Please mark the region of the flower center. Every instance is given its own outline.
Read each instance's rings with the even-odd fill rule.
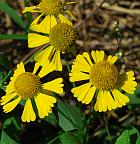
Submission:
[[[74,44],[76,40],[76,31],[69,25],[65,23],[60,23],[62,24],[58,24],[53,27],[50,31],[50,41],[51,45],[55,47],[55,49],[57,49],[61,51],[62,52],[64,52],[68,50],[72,44]]]
[[[39,7],[42,13],[46,15],[53,15],[57,16],[59,14],[63,12],[63,6],[61,1],[59,0],[43,0],[39,3]]]
[[[107,90],[112,89],[114,88],[116,83],[117,83],[119,74],[118,75],[118,71],[115,65],[113,65],[106,61],[104,61],[97,63],[93,64],[93,65],[89,74],[90,76],[90,82],[95,86],[100,89]]]
[[[36,75],[33,74],[29,72],[24,72],[26,73],[23,73],[16,78],[18,79],[16,79],[14,84],[15,90],[18,96],[19,96],[24,99],[27,99],[32,97],[37,96],[38,93],[41,88],[41,83],[40,78]]]

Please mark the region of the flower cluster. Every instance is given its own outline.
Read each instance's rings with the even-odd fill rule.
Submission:
[[[40,46],[45,45],[34,57],[35,64],[33,72],[26,72],[24,66],[23,62],[20,62],[17,67],[6,88],[6,93],[1,99],[1,104],[5,113],[11,112],[21,101],[25,101],[23,113],[21,117],[23,122],[27,122],[34,121],[38,115],[41,118],[43,118],[52,112],[52,108],[57,101],[56,97],[52,96],[52,92],[59,94],[63,94],[63,89],[62,78],[57,78],[53,80],[49,81],[46,78],[46,83],[42,82],[42,78],[48,74],[54,71],[62,71],[63,69],[61,58],[61,56],[69,51],[74,48],[75,43],[77,35],[72,23],[65,15],[66,14],[75,20],[77,20],[72,13],[65,7],[76,2],[70,2],[64,3],[59,0],[42,0],[37,6],[25,7],[22,13],[30,12],[39,13],[39,16],[33,21],[29,27],[30,31],[28,34],[28,48],[34,48]],[[119,108],[125,105],[129,102],[129,98],[126,95],[126,93],[133,94],[136,88],[137,84],[135,81],[134,72],[130,71],[122,73],[120,71],[115,63],[117,60],[117,56],[105,55],[104,51],[92,50],[91,53],[84,52],[83,54],[78,54],[73,62],[71,71],[69,74],[70,78],[70,82],[75,82],[76,86],[71,91],[78,101],[82,102],[84,104],[88,104],[92,101],[94,101],[94,110],[96,111],[103,112],[114,109]],[[78,82],[81,81],[81,86]]]

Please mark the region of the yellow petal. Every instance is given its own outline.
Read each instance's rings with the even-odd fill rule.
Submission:
[[[97,62],[96,53],[97,52],[93,51],[91,53],[93,59],[96,64]]]
[[[91,86],[91,84],[89,83],[85,83],[87,84],[84,84],[80,86],[76,87],[71,90],[72,92],[73,94],[74,92],[74,97],[77,97],[78,101],[83,101],[83,100],[87,94]]]
[[[84,80],[88,80],[89,78],[89,74],[84,73],[80,72],[74,72],[76,73],[73,72],[69,74],[70,78],[69,78],[71,82],[79,81]]]
[[[69,15],[76,21],[77,21],[76,17],[73,15],[71,11],[68,10],[64,11]]]
[[[58,50],[57,49],[53,57],[52,62],[54,64],[56,72],[57,71],[62,71],[62,65],[60,57],[60,51]]]
[[[109,91],[104,91],[104,93],[105,97],[108,110],[111,110],[117,108],[116,104],[112,96]]]
[[[83,100],[82,99],[82,103],[89,104],[92,100],[96,90],[96,87],[92,86],[89,90],[87,94]]]
[[[57,21],[54,15],[51,15],[51,28],[55,26],[56,24],[57,26]]]
[[[104,60],[104,51],[100,51],[96,50],[97,51],[92,51],[91,54],[94,61],[96,63]]]
[[[127,79],[124,83],[122,87],[122,89],[126,92],[130,94],[134,94],[134,92],[136,88],[137,84],[134,80],[135,80],[134,73],[135,72],[131,71],[126,73],[127,77]]]
[[[103,112],[107,112],[105,111],[110,110],[116,108],[115,103],[115,102],[109,92],[110,91],[106,91],[100,90],[97,96],[97,100],[94,107],[95,111]]]
[[[46,61],[46,65],[43,65],[43,66],[40,71],[38,75],[41,79],[43,77],[46,75],[51,72],[55,70],[55,67],[53,63],[49,63],[49,61]]]
[[[49,42],[49,37],[40,35],[35,33],[29,33],[28,36],[28,47],[31,48],[35,47],[40,46]]]
[[[38,10],[36,6],[33,6],[29,7],[25,7],[22,13],[31,12],[40,12],[40,10]]]
[[[34,19],[29,28],[34,31],[39,32],[40,32],[39,29],[39,22],[41,18],[43,15],[42,13],[41,15],[39,15],[36,19],[35,17],[35,21]]]
[[[61,94],[63,93],[63,87],[62,89],[63,85],[62,83],[63,79],[62,78],[58,78],[56,79],[51,81],[44,84],[43,87],[48,90],[52,91],[56,93]]]
[[[37,56],[36,54],[35,60],[41,62],[39,63],[43,66],[46,65],[46,61],[49,61],[47,60],[51,61],[52,57],[54,54],[55,50],[53,46],[49,46],[42,52],[40,52]]]
[[[36,98],[35,96],[35,101],[38,111],[39,116],[40,118],[44,118],[44,117],[49,115],[47,114],[51,112],[51,107],[55,106],[52,104],[56,103],[56,99],[54,97],[50,96],[40,93]]]
[[[20,62],[17,66],[17,68],[14,72],[13,77],[11,77],[12,82],[13,81],[21,74],[25,72],[25,70],[23,62]]]
[[[27,122],[34,121],[36,118],[36,116],[32,106],[31,100],[29,99],[27,99],[24,107],[23,113],[21,118],[23,122]]]
[[[38,62],[36,62],[34,66],[33,74],[35,74],[39,68],[40,67],[40,63]]]
[[[62,24],[63,23],[67,23],[69,25],[73,26],[72,22],[67,19],[66,17],[61,14],[58,15],[58,16]]]
[[[1,105],[4,105],[15,97],[17,94],[14,92],[15,93],[7,94],[1,98]]]
[[[6,95],[8,95],[14,92],[14,81],[12,81],[14,80],[10,81],[8,85],[6,87]]]
[[[100,51],[99,54],[99,61],[103,61],[104,59],[104,51]]]
[[[112,64],[114,64],[117,60],[117,56],[113,56],[109,55],[107,61]]]
[[[67,5],[77,3],[75,2],[68,2],[66,3]]]
[[[37,17],[39,18],[35,20],[37,21],[34,20],[34,21],[31,25],[30,29],[36,31],[36,32],[40,32],[44,33],[49,34],[49,33],[51,26],[51,19],[50,15],[47,15],[39,24],[38,22],[41,16]]]
[[[91,69],[91,65],[88,63],[91,61],[87,61],[85,58],[85,57],[82,56],[84,55],[79,55],[81,54],[77,55],[76,59],[73,63],[72,67],[72,71],[70,72],[74,73],[73,72],[77,73],[75,72],[81,72],[79,71],[84,72],[88,72],[88,74]],[[88,58],[85,52],[84,56],[85,56]]]
[[[88,53],[86,52],[85,52],[82,54],[83,56],[89,64],[91,66],[93,64]]]
[[[121,93],[121,92],[117,90],[113,90],[112,93],[114,97],[116,105],[118,106],[116,107],[121,107],[125,105],[127,105],[125,104],[129,102],[129,98],[125,95]]]
[[[19,96],[18,98],[8,103],[3,106],[4,112],[7,113],[13,110],[17,105],[20,101],[21,99]]]

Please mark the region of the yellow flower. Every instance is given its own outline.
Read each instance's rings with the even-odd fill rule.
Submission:
[[[69,25],[65,23],[61,23],[56,25],[50,30],[49,36],[42,35],[34,33],[29,33],[28,36],[28,47],[31,48],[35,47],[48,43],[50,43],[50,46],[46,48],[38,54],[34,59],[40,63],[40,65],[45,65],[46,61],[48,61],[52,63],[55,67],[55,70],[58,71],[62,71],[62,66],[61,62],[60,53],[64,53],[69,50],[71,46],[75,43],[76,39],[76,33],[74,29]],[[43,68],[45,68],[44,66]]]
[[[76,2],[71,2],[63,3],[59,0],[42,0],[37,6],[25,7],[25,10],[24,8],[23,13],[28,12],[40,13],[40,14],[31,24],[30,29],[38,32],[49,33],[50,29],[51,28],[59,22],[64,23],[68,23],[66,24],[72,25],[72,24],[64,15],[65,12],[69,15],[74,19],[76,20],[72,13],[69,10],[65,9],[65,5],[68,5]]]
[[[21,118],[23,122],[28,122],[33,121],[36,119],[36,115],[33,108],[32,103],[32,101],[34,101],[36,105],[38,112],[38,114],[40,118],[45,118],[43,117],[48,116],[48,114],[52,112],[52,108],[56,102],[56,98],[50,95],[50,91],[60,94],[63,92],[62,86],[63,88],[62,79],[63,78],[58,78],[56,79],[43,84],[40,79],[41,78],[54,70],[53,66],[48,64],[48,68],[45,72],[41,69],[37,76],[36,73],[38,71],[38,67],[36,63],[33,72],[26,72],[24,66],[23,62],[21,62],[21,63],[17,65],[17,69],[14,72],[13,78],[12,76],[9,84],[6,88],[6,95],[1,98],[1,105],[3,105],[4,112],[7,113],[12,111],[17,105],[21,100],[25,100],[25,103],[23,113]]]
[[[122,107],[124,105],[128,102],[129,102],[129,98],[127,96],[120,92],[120,90],[122,90],[130,94],[133,94],[137,83],[134,81],[135,79],[133,71],[125,72],[127,73],[120,74],[117,68],[114,64],[118,58],[115,56],[108,55],[110,56],[106,57],[103,51],[92,51],[91,54],[93,61],[90,58],[89,54],[85,51],[82,55],[78,55],[73,63],[72,68],[70,75],[70,81],[72,82],[81,81],[85,81],[85,84],[79,86],[72,89],[72,92],[77,99],[83,103],[88,104],[92,101],[93,97],[98,96],[95,98],[96,102],[94,106],[95,111],[103,112],[114,109],[118,107]]]

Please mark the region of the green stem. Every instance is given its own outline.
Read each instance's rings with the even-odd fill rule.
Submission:
[[[66,63],[66,67],[67,67],[69,74],[71,72],[70,65],[69,65],[66,53],[65,52],[64,56]],[[76,87],[74,82],[72,82],[74,88],[75,87]]]
[[[107,117],[104,115],[105,128],[110,142],[110,144],[112,143],[112,140],[111,135],[109,130]]]
[[[1,82],[0,85],[1,87],[7,79],[8,79],[12,72],[11,69]]]

